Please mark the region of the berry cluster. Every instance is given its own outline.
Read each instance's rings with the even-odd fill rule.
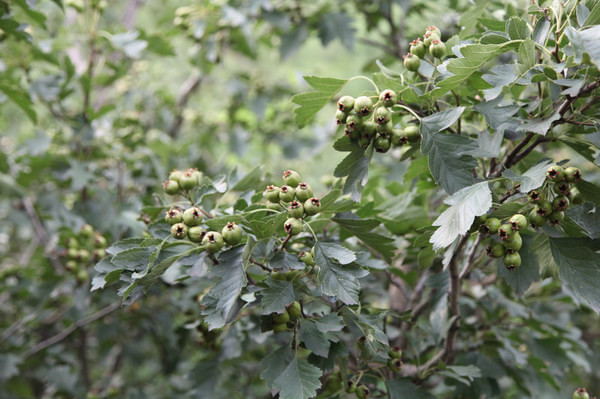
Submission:
[[[341,97],[338,102],[338,109],[336,113],[336,124],[345,126],[344,133],[353,142],[365,148],[373,142],[374,149],[378,152],[383,153],[388,152],[392,145],[397,146],[418,143],[420,139],[420,129],[416,124],[410,123],[404,128],[395,127],[392,121],[392,108],[397,102],[397,95],[393,90],[387,89],[380,93],[378,100],[375,104],[370,97],[362,96],[355,98],[348,96]]]
[[[590,396],[586,388],[577,388],[574,392],[572,396],[572,399],[590,399]],[[596,397],[592,398],[595,399],[596,399]]]
[[[309,184],[301,181],[301,178],[297,171],[288,170],[283,173],[284,184],[280,187],[273,185],[267,185],[265,192],[265,196],[267,200],[267,208],[275,210],[280,210],[285,209],[288,213],[290,217],[284,222],[284,231],[289,236],[298,235],[303,229],[303,224],[302,220],[307,217],[315,215],[319,213],[321,209],[321,203],[319,198],[313,196],[313,191]]]
[[[288,305],[287,305],[285,310],[281,313],[274,313],[270,315],[269,320],[270,325],[269,326],[275,333],[284,332],[294,327],[295,323],[302,317],[302,309],[301,304],[297,301],[295,301]]]
[[[498,258],[503,257],[505,265],[510,271],[521,266],[521,258],[518,252],[522,246],[522,239],[519,234],[529,225],[533,228],[540,228],[548,222],[552,225],[559,225],[564,218],[564,211],[572,204],[579,204],[582,200],[579,190],[570,184],[581,179],[581,171],[573,166],[565,169],[558,165],[553,165],[546,170],[546,181],[539,190],[533,190],[528,193],[528,200],[533,205],[526,216],[522,214],[515,214],[503,222],[496,217],[486,218],[480,228],[481,232],[489,234],[497,234],[497,240],[492,240],[487,248],[487,255]]]
[[[65,264],[66,269],[76,274],[78,281],[87,281],[88,273],[86,269],[87,264],[91,261],[97,262],[106,256],[107,241],[105,237],[94,229],[90,224],[84,224],[76,235],[70,232],[60,238],[64,245],[64,250],[60,253],[68,259]]]
[[[420,37],[410,42],[409,53],[403,56],[403,62],[406,69],[412,72],[417,72],[420,66],[420,60],[425,58],[428,52],[432,59],[440,59],[444,57],[446,53],[446,46],[441,40],[441,32],[436,26],[431,26],[427,28],[422,41]]]
[[[167,180],[163,184],[163,189],[166,194],[173,196],[179,194],[183,194],[192,190],[199,185],[203,177],[202,173],[195,169],[190,168],[184,172],[176,169],[171,172]]]

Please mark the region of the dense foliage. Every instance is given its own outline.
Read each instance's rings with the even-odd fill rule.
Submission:
[[[0,127],[0,255],[0,398],[273,397],[506,398],[587,397],[600,393],[597,357],[600,304],[600,137],[598,116],[600,75],[600,1],[537,2],[301,1],[108,2],[100,0],[0,1]]]

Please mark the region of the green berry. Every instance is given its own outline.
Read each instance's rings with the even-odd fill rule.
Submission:
[[[275,324],[273,327],[273,332],[276,333],[284,332],[288,331],[287,323],[282,323],[284,324]]]
[[[79,258],[79,249],[77,248],[69,248],[67,252],[67,255],[69,259],[74,260],[78,260]]]
[[[431,32],[435,34],[437,34],[437,36],[441,37],[441,33],[440,29],[433,25],[426,28],[426,32]]]
[[[564,196],[561,195],[554,198],[552,202],[552,206],[555,211],[563,211],[567,209],[569,205],[569,201],[568,197]]]
[[[80,249],[78,252],[78,258],[81,262],[85,262],[84,263],[89,261],[91,257],[91,255],[89,251],[85,249]]]
[[[359,134],[359,130],[363,125],[363,119],[358,114],[354,113],[352,113],[347,117],[346,122],[346,129],[351,133],[356,132],[356,134]]]
[[[574,187],[572,187],[569,192],[569,196],[570,200],[571,203],[576,205],[582,203],[583,201],[583,197],[578,188]]]
[[[504,256],[506,251],[506,249],[503,244],[497,241],[492,241],[488,247],[486,248],[486,252],[489,257],[499,258]]]
[[[348,115],[342,111],[338,110],[335,115],[336,123],[337,125],[341,125],[346,124],[347,119]]]
[[[528,201],[535,204],[539,202],[541,199],[541,193],[537,190],[530,190],[528,194]]]
[[[301,179],[299,173],[293,170],[286,170],[283,174],[283,178],[286,185],[293,187],[295,187],[300,183]]]
[[[367,134],[363,134],[359,137],[358,141],[358,145],[364,148],[368,147],[373,137]]]
[[[497,218],[492,217],[487,219],[486,220],[482,226],[486,226],[482,228],[483,232],[485,232],[491,234],[496,234],[501,225],[501,221]]]
[[[417,72],[420,66],[420,58],[411,53],[408,54],[404,56],[403,57],[403,64],[405,68],[409,71],[413,72]]]
[[[553,211],[548,217],[548,222],[549,220],[550,224],[555,225],[559,224],[563,221],[565,216],[563,211]]]
[[[289,218],[285,221],[284,226],[284,231],[289,235],[296,235],[300,233],[303,229],[303,225],[301,220],[296,218]]]
[[[107,240],[106,239],[102,234],[98,233],[97,232],[94,236],[94,247],[97,248],[106,248],[107,244]]]
[[[561,182],[557,182],[555,183],[553,188],[556,193],[560,195],[568,195],[570,191],[571,187],[569,183],[563,181]]]
[[[283,312],[279,314],[275,313],[272,315],[272,319],[275,325],[276,324],[283,324],[287,323],[290,319],[290,316],[287,310],[284,310]]]
[[[370,393],[369,388],[365,385],[361,385],[363,384],[359,385],[358,385],[356,389],[356,395],[358,399],[364,399],[368,398]]]
[[[513,252],[515,253],[507,253],[504,257],[504,263],[507,269],[509,270],[513,270],[521,266],[521,258],[518,252]]]
[[[203,217],[202,213],[200,209],[196,207],[192,207],[187,209],[183,212],[183,221],[188,227],[195,226],[201,224]]]
[[[378,125],[385,125],[392,120],[392,113],[388,108],[384,107],[378,107],[375,111],[374,117],[375,121]]]
[[[389,359],[387,364],[389,368],[392,372],[396,372],[400,371],[403,365],[403,363],[401,359],[397,358],[393,359]]]
[[[188,239],[193,242],[198,243],[202,242],[203,237],[204,239],[205,232],[202,226],[194,226],[189,228],[188,229]]]
[[[179,193],[179,189],[180,189],[178,182],[174,180],[166,180],[163,184],[163,190],[166,194],[171,195],[175,195]]]
[[[373,103],[371,99],[369,97],[365,96],[361,96],[357,98],[356,98],[353,109],[356,112],[361,116],[364,117],[370,114],[373,110]]]
[[[404,145],[408,143],[408,138],[404,135],[404,131],[400,129],[394,129],[392,130],[391,139],[391,143],[395,146],[400,146]]]
[[[268,185],[266,188],[265,193],[266,199],[270,202],[275,203],[279,203],[279,197],[280,191],[279,187],[272,185]]]
[[[88,224],[84,224],[81,228],[79,233],[81,237],[86,238],[84,239],[89,239],[93,238],[95,232],[92,226]]]
[[[558,165],[553,165],[547,168],[546,175],[547,179],[552,181],[555,182],[559,182],[563,180],[565,176],[565,175],[564,171],[562,167]]]
[[[348,113],[352,110],[354,106],[355,100],[353,97],[349,96],[342,96],[338,101],[338,110],[343,112]]]
[[[529,222],[532,227],[535,228],[541,227],[545,225],[547,221],[546,217],[542,215],[539,215],[534,208],[529,214],[528,217]]]
[[[188,227],[186,224],[182,223],[177,223],[171,226],[171,233],[174,238],[178,239],[182,239],[186,237],[188,233]]]
[[[304,215],[304,208],[302,204],[298,201],[294,200],[295,201],[291,201],[288,207],[288,211],[291,217],[296,218],[302,218]]]
[[[302,317],[302,311],[300,303],[298,301],[294,301],[294,302],[287,306],[286,309],[291,319],[295,321]]]
[[[183,218],[182,212],[178,209],[174,208],[172,208],[165,212],[165,222],[171,225],[182,222]]]
[[[348,380],[347,385],[346,392],[349,393],[355,393],[356,391],[356,381],[352,380]]]
[[[375,131],[373,134],[377,133],[381,135],[382,136],[391,136],[394,129],[392,122],[388,122],[388,123],[375,126]]]
[[[379,99],[383,105],[387,107],[391,107],[395,104],[396,104],[397,99],[397,95],[395,91],[389,89],[385,89],[387,90],[382,91],[380,95]]]
[[[202,182],[203,176],[202,172],[199,171],[195,168],[191,169],[188,169],[188,171],[190,171],[195,178],[198,185]]]
[[[211,231],[206,233],[202,240],[202,244],[204,245],[206,250],[210,253],[214,253],[220,251],[224,245],[224,241],[221,233]]]
[[[440,59],[443,58],[446,53],[446,47],[444,43],[442,43],[440,39],[434,39],[436,40],[432,40],[429,49],[430,54],[432,57]]]
[[[514,214],[509,220],[509,222],[513,230],[518,230],[516,231],[524,230],[527,226],[528,224],[527,219],[524,215],[520,214]]]
[[[380,153],[384,153],[388,152],[391,147],[391,139],[390,137],[378,136],[375,140],[374,147],[376,151]]]
[[[295,195],[298,200],[299,201],[303,202],[312,197],[313,196],[313,192],[310,186],[306,183],[302,182],[297,186],[295,191]]]
[[[394,346],[388,351],[388,355],[393,359],[400,359],[402,355],[402,351],[400,347],[398,346]]]
[[[518,251],[521,249],[522,245],[522,239],[519,233],[515,231],[511,239],[503,243],[504,246],[509,253],[513,252]]]
[[[544,200],[540,200],[534,207],[535,212],[540,215],[545,217],[549,215],[552,211],[553,209],[552,204],[548,201]]]
[[[309,251],[302,251],[299,255],[299,259],[304,262],[307,266],[311,266],[315,264],[314,262],[312,253]]]
[[[192,190],[197,184],[198,183],[197,178],[194,174],[193,171],[187,170],[189,171],[184,172],[179,181],[179,183],[180,187],[184,190]]]
[[[295,196],[295,190],[292,186],[285,185],[280,188],[279,193],[279,199],[284,202],[289,202],[293,200]]]
[[[578,168],[574,167],[567,167],[564,171],[565,177],[568,182],[576,182],[582,179],[582,175],[580,170]]]
[[[587,392],[586,388],[577,388],[574,392],[572,396],[572,399],[590,399],[589,393]]]
[[[407,140],[411,143],[416,143],[420,141],[421,137],[420,132],[420,127],[415,124],[409,124],[403,129],[403,133]]]
[[[409,52],[414,55],[420,58],[424,57],[426,53],[426,49],[424,44],[419,37],[418,39],[413,40],[410,44]]]
[[[430,46],[434,40],[438,40],[441,39],[440,34],[433,30],[429,30],[424,34],[424,38],[423,42],[426,47]]]
[[[179,170],[175,169],[169,174],[168,180],[172,180],[177,182],[178,183],[179,183],[182,176],[183,176],[183,172]]]
[[[308,216],[312,216],[320,212],[321,208],[321,204],[319,199],[315,197],[309,199],[304,202],[304,211]]]
[[[510,224],[504,224],[499,227],[498,231],[498,235],[501,241],[508,241],[513,237],[514,233],[512,228]]]
[[[92,257],[97,260],[103,259],[106,255],[106,250],[102,248],[94,248],[92,252]]]
[[[65,266],[68,271],[75,271],[78,267],[78,262],[74,260],[70,260],[65,263]]]
[[[222,230],[222,236],[224,240],[228,245],[233,246],[239,244],[242,238],[242,230],[239,225],[233,222],[228,222]]]

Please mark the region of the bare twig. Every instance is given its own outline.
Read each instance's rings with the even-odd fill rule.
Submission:
[[[479,233],[469,252],[467,256],[467,260],[465,265],[463,269],[459,275],[459,280],[464,279],[471,271],[474,264],[475,255],[476,255],[478,247],[483,239],[483,235]]]

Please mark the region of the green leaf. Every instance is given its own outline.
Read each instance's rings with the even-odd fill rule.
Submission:
[[[546,40],[547,40],[550,29],[550,22],[545,18],[540,18],[536,24],[533,34],[533,38],[534,42],[541,45],[545,45]]]
[[[561,118],[561,114],[557,111],[547,117],[531,119],[522,119],[522,124],[518,127],[517,131],[529,132],[533,132],[540,135],[545,136],[550,129],[553,123]]]
[[[530,37],[530,31],[526,21],[519,17],[511,17],[506,24],[506,32],[512,40],[517,40],[521,39],[522,40],[526,39]]]
[[[596,313],[600,313],[600,256],[597,251],[600,250],[600,241],[583,238],[550,238],[549,241],[553,257],[559,268],[559,277],[563,284],[563,288],[578,302],[586,302]]]
[[[503,101],[503,96],[499,96],[492,100],[478,103],[472,108],[482,114],[483,114],[489,126],[497,131],[501,130],[501,126],[508,124],[513,120],[516,125],[517,121],[511,118],[521,108],[515,104],[501,105]]]
[[[355,201],[360,201],[362,195],[362,191],[367,182],[368,178],[369,165],[372,154],[371,146],[366,152],[362,147],[357,147],[344,158],[336,167],[334,171],[334,177],[347,177],[344,187],[344,193],[351,194],[351,198]]]
[[[521,62],[526,68],[530,68],[534,66],[537,62],[537,54],[535,48],[535,43],[530,39],[528,38],[524,41],[523,41],[519,47],[518,52]]]
[[[133,248],[127,249],[118,253],[111,258],[110,262],[116,266],[123,269],[130,270],[139,270],[142,268],[147,266],[150,261],[150,257],[156,248],[152,247],[137,247]]]
[[[0,91],[3,93],[20,108],[24,111],[31,121],[35,123],[37,122],[37,115],[33,108],[33,103],[28,94],[24,90],[10,86],[0,83]]]
[[[444,370],[440,371],[440,374],[447,376],[456,380],[468,386],[473,382],[475,378],[478,378],[482,376],[481,369],[473,365],[467,366],[446,366]]]
[[[518,175],[511,169],[504,171],[502,175],[512,181],[521,183],[520,190],[521,192],[526,193],[541,186],[544,182],[546,178],[546,171],[549,165],[554,162],[550,160],[543,160],[535,165],[524,173],[523,175]]]
[[[600,238],[600,211],[597,206],[595,206],[591,203],[587,202],[582,204],[570,207],[565,213],[569,217],[580,227],[585,231],[589,238],[594,239]]]
[[[373,249],[383,256],[386,260],[390,261],[395,250],[394,239],[380,234],[369,231],[380,225],[379,221],[371,219],[362,219],[347,217],[345,213],[331,220],[335,222],[341,226],[345,230],[359,239],[365,244]]]
[[[501,131],[497,131],[493,136],[488,130],[484,130],[480,132],[476,142],[478,148],[465,152],[466,155],[470,155],[474,157],[497,158],[500,154],[502,144],[504,137],[504,133]]]
[[[516,202],[508,202],[504,203],[490,214],[489,217],[493,217],[497,218],[501,220],[508,218],[518,212],[523,208],[523,204]]]
[[[326,256],[334,259],[343,265],[348,264],[356,260],[356,256],[354,252],[338,244],[334,243],[319,243]]]
[[[439,226],[430,239],[434,249],[444,248],[452,244],[457,237],[466,233],[471,226],[476,216],[482,215],[488,211],[492,204],[492,197],[488,182],[481,182],[464,188],[447,198],[444,202],[450,206],[433,223],[434,226]]]
[[[336,313],[329,313],[324,316],[313,320],[318,330],[324,333],[341,331],[345,326],[344,320],[341,316]]]
[[[296,352],[292,360],[274,382],[273,386],[279,390],[279,397],[282,399],[307,399],[315,396],[317,391],[321,386],[320,379],[322,372],[320,369],[310,364],[304,359],[298,357]]]
[[[305,320],[301,322],[300,331],[300,341],[304,343],[307,349],[316,355],[323,357],[328,357],[330,346],[330,342],[326,334],[319,330],[315,322],[311,320]]]
[[[352,26],[353,19],[343,12],[333,12],[321,14],[318,24],[318,33],[322,43],[325,47],[328,44],[337,37],[343,45],[349,50],[352,50],[354,42],[354,35],[356,30]]]
[[[600,2],[595,2],[595,3],[589,14],[585,20],[583,26],[592,26],[600,24]]]
[[[588,181],[583,180],[576,183],[576,185],[585,200],[592,202],[597,205],[600,205],[600,187]]]
[[[261,361],[261,378],[265,380],[269,386],[274,386],[274,383],[286,367],[292,360],[295,354],[289,345],[279,348],[268,355]]]
[[[300,106],[294,110],[296,124],[301,128],[307,125],[317,112],[330,101],[333,96],[338,93],[347,82],[347,80],[336,79],[332,78],[325,78],[313,76],[304,76],[306,82],[317,91],[298,94],[292,97],[292,102]]]
[[[23,359],[19,356],[14,354],[0,354],[0,381],[5,381],[19,374],[19,369],[18,367],[21,363]]]
[[[410,379],[406,378],[398,378],[398,379],[387,381],[388,391],[390,399],[436,399],[433,395],[419,389],[412,383]]]
[[[347,305],[358,304],[358,298],[360,290],[360,285],[358,278],[363,277],[366,273],[361,269],[357,267],[349,265],[341,265],[327,255],[321,244],[318,241],[315,245],[315,262],[319,269],[318,279],[321,284],[321,290],[326,295],[334,297]]]
[[[211,273],[217,276],[218,280],[202,300],[202,304],[207,307],[202,312],[210,329],[220,328],[230,321],[237,301],[242,289],[247,283],[245,271],[242,261],[242,254],[245,246],[239,246],[221,253],[218,258],[219,264],[211,268]]]
[[[281,313],[284,311],[286,306],[295,300],[294,283],[293,281],[279,280],[274,280],[269,277],[266,281],[268,287],[260,292],[262,296],[261,304],[262,308],[262,314]]]
[[[507,270],[502,261],[498,262],[497,274],[505,279],[506,281],[518,295],[522,295],[529,287],[534,282],[539,280],[538,260],[537,258],[531,249],[532,237],[523,235],[522,234],[523,246],[519,252],[522,262],[521,266],[513,270]]]

